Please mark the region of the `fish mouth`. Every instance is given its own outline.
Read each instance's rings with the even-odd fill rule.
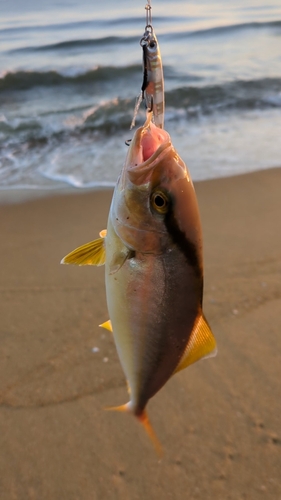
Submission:
[[[169,134],[164,130],[156,126],[152,121],[152,112],[148,112],[146,121],[143,126],[136,131],[131,143],[126,160],[124,169],[128,173],[130,181],[136,184],[144,183],[152,169],[166,153],[168,149],[172,148],[171,140]]]

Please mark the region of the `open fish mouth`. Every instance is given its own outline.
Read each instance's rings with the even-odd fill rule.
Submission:
[[[126,162],[125,168],[129,170],[133,170],[143,165],[145,167],[159,157],[163,150],[172,145],[169,134],[165,130],[158,127],[152,122],[152,113],[148,113],[146,121],[143,126],[136,131],[131,143]]]

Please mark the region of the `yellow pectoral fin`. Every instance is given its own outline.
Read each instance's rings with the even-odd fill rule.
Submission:
[[[199,360],[204,358],[211,357],[215,356],[217,352],[216,343],[215,339],[207,322],[201,314],[194,327],[190,337],[183,355],[179,363],[174,372],[174,374],[180,371]]]
[[[63,264],[72,264],[81,266],[84,265],[91,265],[100,266],[104,264],[106,260],[104,239],[106,235],[106,230],[102,230],[100,234],[101,238],[95,240],[79,247],[74,250],[64,257],[61,262]]]
[[[110,320],[107,321],[99,325],[99,327],[105,328],[106,329],[111,332],[113,332],[112,325]]]

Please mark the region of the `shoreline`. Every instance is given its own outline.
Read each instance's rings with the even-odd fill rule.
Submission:
[[[8,205],[19,204],[38,199],[54,197],[75,194],[91,193],[103,191],[112,191],[116,185],[109,186],[105,186],[101,184],[93,187],[80,188],[68,185],[62,187],[50,188],[48,187],[43,189],[41,188],[7,188],[3,189],[0,185],[0,206],[8,204]],[[254,175],[260,172],[268,172],[277,170],[281,168],[281,166],[267,168],[255,170],[255,171],[240,173],[233,175],[192,181],[195,186],[203,183],[216,182],[225,179],[232,179],[241,178]]]

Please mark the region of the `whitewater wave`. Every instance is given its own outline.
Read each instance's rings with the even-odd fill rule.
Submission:
[[[100,186],[112,186],[118,177],[127,151],[124,141],[130,135],[129,131],[116,133],[106,138],[101,134],[84,130],[83,134],[72,133],[68,135],[62,134],[39,146],[21,142],[4,147],[0,159],[0,186],[5,189],[18,188],[50,187],[55,188],[67,184],[80,188],[86,188]],[[223,117],[216,115],[207,117],[197,122],[182,123],[180,119],[175,123],[167,124],[167,131],[173,135],[173,144],[188,164],[194,180],[225,176],[241,172],[277,166],[280,162],[279,130],[281,125],[279,110],[260,113],[249,112],[241,118],[238,114]],[[269,127],[273,121],[276,127]]]
[[[34,165],[40,165],[40,178],[44,175],[59,181],[67,182],[78,185],[72,176],[76,176],[76,172],[80,170],[85,186],[102,179],[110,183],[118,175],[118,171],[110,169],[110,177],[106,178],[102,165],[110,163],[111,151],[119,152],[117,166],[121,165],[125,154],[124,142],[133,134],[129,131],[136,99],[113,98],[103,100],[91,106],[71,106],[71,100],[66,102],[67,108],[51,109],[37,112],[37,116],[21,116],[7,117],[3,112],[0,117],[0,136],[1,144],[0,167],[0,184],[4,183],[21,185],[33,178],[33,171],[37,172],[34,183],[39,186],[38,169],[34,170]],[[259,120],[261,116],[270,113],[280,114],[281,102],[281,78],[252,80],[253,81],[239,81],[218,85],[197,87],[191,86],[182,87],[166,93],[166,113],[165,117],[167,130],[172,130],[175,140],[177,128],[179,137],[185,129],[189,134],[192,129],[199,134],[204,122],[221,121],[227,129],[228,120],[232,121],[250,115]],[[143,106],[139,112],[136,125],[140,126],[145,120],[145,110]],[[68,174],[70,163],[73,167]],[[53,157],[55,150],[57,154]]]
[[[263,78],[248,80],[239,80],[211,85],[203,85],[201,77],[195,74],[183,75],[176,73],[172,68],[167,66],[165,70],[166,81],[180,81],[185,82],[183,86],[166,91],[165,96],[167,106],[178,109],[182,108],[190,111],[198,108],[198,114],[232,109],[243,110],[258,108],[263,109],[275,107],[281,107],[281,78]],[[5,72],[0,79],[0,103],[2,93],[4,102],[6,92],[26,91],[38,87],[49,87],[66,86],[76,92],[75,87],[90,86],[96,83],[103,85],[110,83],[113,89],[119,82],[127,86],[127,82],[133,79],[139,81],[142,70],[141,65],[134,64],[129,66],[119,67],[109,66],[99,67],[72,75],[64,74],[54,70],[48,71],[25,71]],[[132,105],[134,105],[134,98],[110,100],[105,106],[102,102],[102,113],[104,113],[105,121],[111,116],[122,113],[131,112]],[[53,113],[69,113],[72,109],[57,109]],[[127,127],[127,121],[122,119],[120,125]],[[83,108],[77,108],[78,111]]]

